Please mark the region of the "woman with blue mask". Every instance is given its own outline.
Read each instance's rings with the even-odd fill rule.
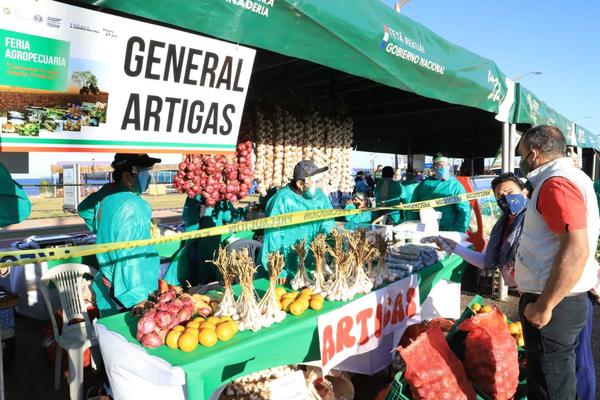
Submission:
[[[442,156],[438,154],[433,161],[433,167],[434,175],[422,181],[415,189],[412,196],[411,202],[416,202],[460,195],[467,192],[456,178],[452,176],[450,161],[447,157]],[[442,214],[439,224],[440,231],[449,231],[466,232],[468,228],[471,216],[471,207],[469,202],[460,202],[456,204],[434,208]],[[418,219],[418,215],[413,215],[409,218]]]
[[[151,239],[151,223],[152,211],[149,205],[140,195],[147,190],[151,180],[150,171],[154,164],[159,163],[160,159],[152,158],[145,154],[129,154],[117,153],[112,164],[113,169],[113,182],[105,185],[97,192],[87,197],[78,207],[79,214],[96,237],[97,244]],[[147,298],[148,294],[156,289],[160,270],[160,259],[154,246],[143,246],[97,254],[100,270],[96,276],[92,285],[101,316],[107,316],[131,307]]]
[[[328,167],[319,168],[313,161],[303,160],[295,166],[292,179],[289,184],[279,190],[267,203],[265,213],[267,217],[293,212],[326,209],[333,209],[331,202],[325,193],[319,187],[323,177],[323,173],[327,171]],[[285,268],[280,277],[280,284],[292,278],[297,268],[298,258],[292,248],[299,240],[306,239],[307,248],[317,234],[323,233],[327,234],[331,232],[335,226],[335,221],[332,219],[312,222],[285,227],[265,230],[261,252],[260,261],[261,265],[260,270],[262,274],[266,274],[268,253],[279,252],[284,256]],[[309,254],[306,264],[309,269],[312,265],[312,258]]]
[[[492,182],[492,188],[496,197],[496,201],[502,213],[500,217],[492,229],[487,246],[481,253],[469,249],[449,239],[439,238],[445,242],[441,247],[451,251],[462,257],[469,263],[484,270],[500,269],[508,286],[515,286],[514,279],[514,260],[524,221],[528,198],[524,184],[512,173],[505,173],[495,178]]]

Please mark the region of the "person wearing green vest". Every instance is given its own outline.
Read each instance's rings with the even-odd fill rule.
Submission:
[[[418,173],[411,167],[409,167],[406,172],[404,178],[401,182],[403,193],[403,197],[406,203],[413,203],[413,195],[416,188],[419,184],[417,181]],[[410,211],[402,211],[403,220],[418,220],[419,218],[418,213]]]
[[[377,183],[375,190],[375,199],[377,207],[389,207],[398,205],[405,202],[402,186],[400,182],[394,180],[394,171],[391,166],[387,166],[382,169],[382,178]],[[386,213],[393,224],[396,225],[402,222],[401,211],[387,211],[383,213]]]
[[[347,223],[346,226],[349,229],[353,229],[357,228],[362,224],[370,224],[372,220],[372,215],[371,211],[365,211],[361,213],[345,216],[344,218]],[[364,209],[368,208],[368,200],[366,196],[362,193],[355,193],[348,203],[345,205],[344,210],[349,210]]]
[[[404,180],[401,183],[403,192],[403,196],[406,202],[409,203],[413,202],[413,195],[416,188],[419,184],[416,180],[418,173],[411,168],[406,171]]]
[[[78,212],[96,236],[96,243],[101,244],[151,239],[151,221],[152,211],[149,205],[141,196],[150,183],[150,170],[160,159],[152,158],[145,154],[129,154],[117,153],[112,164],[113,169],[113,182],[103,186],[99,191],[89,196],[78,207]],[[142,246],[96,254],[100,269],[92,285],[97,306],[102,317],[110,315],[132,307],[136,304],[146,299],[149,293],[156,290],[160,272],[160,258],[154,246]]]
[[[26,219],[31,214],[31,203],[24,189],[16,182],[12,178],[9,172],[4,165],[0,162],[0,205],[0,228],[10,225],[19,223]],[[10,268],[0,268],[0,277],[4,277],[10,272]]]
[[[245,216],[245,210],[240,208],[236,208],[230,201],[224,200],[217,202],[214,207],[207,206],[203,201],[201,196],[197,195],[196,197],[192,198],[187,197],[183,209],[183,219],[186,232],[213,227],[236,222],[242,220]],[[214,259],[216,252],[221,244],[223,239],[221,235],[191,240],[184,244],[187,255],[182,262],[186,263],[186,266],[176,266],[175,268],[186,268],[189,282],[193,285],[210,283],[220,279],[217,268],[209,260]],[[174,267],[173,263],[169,269]]]
[[[31,203],[24,189],[16,182],[12,178],[9,172],[4,165],[0,162],[0,204],[2,205],[0,208],[0,227],[3,227],[21,222],[27,218],[31,212]]]
[[[267,217],[299,211],[321,210],[333,208],[329,199],[322,190],[318,187],[323,177],[322,173],[328,170],[328,167],[319,168],[313,161],[303,160],[295,166],[292,179],[289,184],[282,188],[268,201],[265,213]],[[300,240],[305,239],[307,249],[313,238],[320,233],[329,234],[335,227],[334,219],[330,219],[270,229],[265,230],[260,258],[260,268],[263,275],[267,270],[268,253],[279,252],[284,256],[285,268],[280,276],[279,282],[283,283],[293,277],[298,265],[298,258],[291,247]],[[307,261],[307,268],[311,261]]]
[[[465,189],[455,177],[451,176],[449,159],[438,154],[433,161],[433,167],[434,175],[421,182],[415,189],[412,198],[412,202],[422,201],[458,195],[466,193]],[[449,231],[466,232],[468,228],[471,215],[471,205],[467,201],[436,208],[435,209],[443,214],[439,222],[439,229],[442,231]]]

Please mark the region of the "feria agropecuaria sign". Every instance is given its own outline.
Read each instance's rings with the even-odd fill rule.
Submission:
[[[255,54],[253,49],[213,39],[52,1],[10,0],[3,2],[3,11],[0,17],[0,147],[2,151],[184,152],[189,153],[234,151]]]

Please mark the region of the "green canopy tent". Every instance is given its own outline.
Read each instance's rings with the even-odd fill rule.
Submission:
[[[164,3],[156,0],[104,1],[78,0],[96,6],[106,11],[124,13],[131,17],[145,19],[212,36],[259,49],[252,78],[249,98],[270,96],[277,92],[302,96],[309,100],[333,100],[346,104],[355,124],[355,138],[358,149],[369,151],[432,153],[441,150],[458,157],[490,155],[494,153],[501,136],[501,123],[494,119],[507,92],[506,78],[495,63],[447,41],[418,23],[398,14],[377,0],[358,2],[349,7],[345,0],[318,1],[266,0],[247,1],[227,0],[178,3],[177,7],[164,8]]]
[[[577,141],[571,131],[569,120],[545,104],[532,93],[509,80],[493,62],[447,41],[422,25],[394,11],[378,0],[355,2],[349,7],[347,0],[213,0],[178,3],[176,7],[166,7],[160,0],[76,0],[81,4],[93,5],[103,10],[152,21],[246,45],[259,49],[252,79],[253,97],[264,97],[275,92],[302,95],[307,99],[336,99],[347,104],[355,125],[355,136],[358,149],[372,151],[431,153],[442,150],[456,157],[493,156],[501,140],[502,124],[493,118],[503,108],[512,110],[504,118],[523,127],[543,123],[555,124],[564,131],[570,142]],[[596,143],[595,135],[584,133],[585,139],[577,142],[582,148]],[[514,97],[509,95],[515,84]]]

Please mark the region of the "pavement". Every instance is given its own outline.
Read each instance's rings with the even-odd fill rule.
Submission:
[[[68,384],[66,379],[62,379],[60,388],[57,392],[53,388],[53,365],[48,359],[45,353],[41,348],[42,340],[42,329],[45,322],[23,317],[17,315],[16,320],[15,357],[11,365],[5,365],[5,391],[7,400],[25,400],[36,399],[59,400],[68,399]],[[379,392],[384,392],[394,376],[386,369],[373,376],[355,374],[352,378],[356,391],[355,400],[374,400]],[[514,294],[509,295],[508,301],[500,302],[492,299],[483,292],[486,304],[493,304],[497,306],[512,320],[518,320],[518,297]],[[94,373],[87,367],[84,380],[85,393],[90,389],[101,385],[104,378],[102,374]],[[596,374],[600,372],[598,365],[600,358],[600,335],[594,334],[593,339],[593,351],[597,367]],[[470,290],[464,290],[461,298],[462,308],[466,306],[476,293]],[[594,326],[600,330],[600,306],[594,306]]]

